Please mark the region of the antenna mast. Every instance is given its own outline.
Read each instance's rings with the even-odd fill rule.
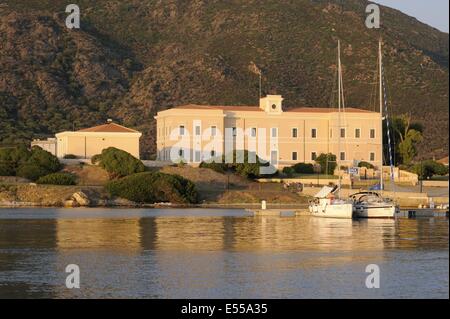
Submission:
[[[381,169],[380,176],[380,188],[382,192],[384,188],[383,175],[383,159],[384,155],[383,148],[383,94],[382,73],[382,40],[380,37],[379,42],[379,75],[379,93],[380,101],[379,99],[380,105],[380,130],[381,142],[380,171]]]

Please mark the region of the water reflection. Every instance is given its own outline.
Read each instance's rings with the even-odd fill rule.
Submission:
[[[13,219],[10,212],[7,218],[3,218],[0,211],[0,297],[156,297],[170,298],[201,297],[235,298],[282,297],[327,297],[342,294],[350,296],[355,293],[354,285],[362,287],[365,264],[376,262],[395,269],[408,269],[389,279],[386,285],[393,285],[390,290],[378,293],[397,296],[406,288],[406,295],[410,294],[409,287],[395,281],[423,280],[412,285],[428,287],[439,295],[448,288],[448,266],[438,266],[448,260],[448,219],[341,220],[306,217],[255,217],[238,216],[234,210],[231,216],[190,216],[155,216],[149,216],[144,213],[130,217],[115,211],[111,218],[97,211],[94,216],[84,215],[57,217],[52,215],[37,218],[31,214],[27,218]],[[64,267],[71,262],[82,266],[85,289],[78,291],[68,291],[64,285],[65,276]],[[360,290],[360,296],[371,297],[366,290]],[[308,295],[298,287],[308,288]]]
[[[117,249],[132,252],[138,250],[194,250],[283,251],[295,250],[310,251],[337,251],[380,250],[388,248],[445,248],[449,244],[443,239],[448,238],[448,224],[444,221],[439,223],[406,219],[396,220],[378,219],[358,221],[301,217],[144,217],[129,219],[100,219],[59,219],[36,233],[37,237],[29,237],[33,231],[30,227],[19,230],[19,227],[14,227],[14,235],[2,236],[13,240],[10,245],[27,245],[26,241],[33,241],[29,244],[40,246],[53,247],[59,249]]]

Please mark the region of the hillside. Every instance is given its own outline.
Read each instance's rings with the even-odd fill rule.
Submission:
[[[421,23],[395,10],[382,7],[382,30],[368,30],[364,24],[366,2],[357,0],[340,1],[282,0],[231,0],[105,1],[77,1],[81,9],[81,30],[65,29],[65,1],[0,0],[0,141],[5,144],[51,134],[62,129],[78,129],[112,117],[144,132],[143,149],[146,156],[154,152],[154,116],[157,111],[184,103],[254,105],[258,103],[258,80],[250,67],[254,63],[263,70],[263,93],[278,93],[285,97],[286,107],[303,106],[329,106],[333,89],[337,38],[343,42],[344,84],[348,106],[373,109],[374,80],[378,37],[383,36],[389,97],[392,112],[396,114],[411,112],[414,118],[425,125],[425,140],[420,147],[421,155],[439,157],[448,153],[448,35]]]

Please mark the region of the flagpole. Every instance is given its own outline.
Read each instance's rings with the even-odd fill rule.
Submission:
[[[262,96],[262,73],[260,69],[259,71],[259,97],[261,100]]]

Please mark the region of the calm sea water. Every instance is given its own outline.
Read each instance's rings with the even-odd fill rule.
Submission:
[[[383,220],[337,220],[308,217],[251,217],[242,210],[175,209],[153,209],[141,210],[129,209],[0,209],[0,297],[7,298],[227,298],[449,298],[449,272],[448,219],[438,218]],[[77,264],[80,268],[81,289],[67,289],[65,267],[69,264]],[[380,269],[380,289],[368,289],[365,285],[367,264],[377,264]]]

